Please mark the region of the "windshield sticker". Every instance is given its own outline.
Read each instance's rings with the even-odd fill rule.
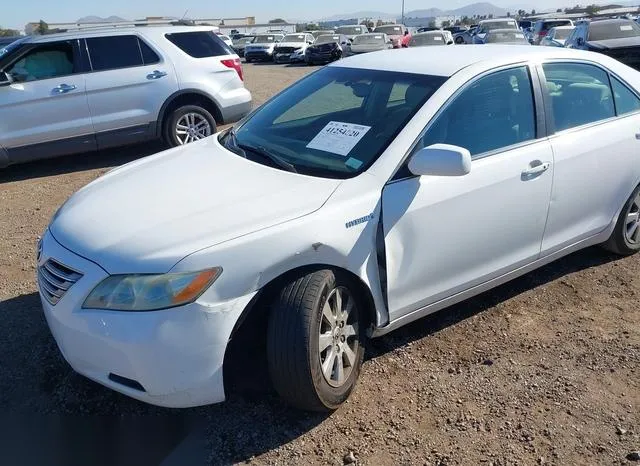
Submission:
[[[306,147],[312,149],[319,150],[344,156],[348,156],[347,155],[372,127],[359,125],[348,123],[331,121],[312,139]]]
[[[381,35],[377,35],[376,37],[375,35],[375,39],[382,39],[382,36]]]
[[[633,30],[633,27],[630,25],[622,25],[621,27],[620,25],[620,30],[623,31],[629,31]]]
[[[434,36],[433,39],[437,41],[441,41],[443,40],[441,36]]]
[[[346,160],[345,165],[350,168],[357,170],[362,166],[363,162],[359,160],[352,157],[350,157],[350,158]]]

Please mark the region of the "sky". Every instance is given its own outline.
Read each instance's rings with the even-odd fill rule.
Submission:
[[[0,26],[22,30],[26,23],[42,19],[49,23],[74,21],[81,17],[92,15],[104,17],[114,15],[129,19],[136,19],[148,16],[183,16],[188,9],[188,16],[194,18],[244,17],[255,16],[258,21],[266,21],[276,17],[313,20],[333,15],[365,10],[387,12],[393,14],[401,12],[401,0],[297,0],[243,0],[227,1],[211,0],[207,1],[197,0],[109,0],[105,1],[83,0],[22,0],[15,2],[8,0],[0,0],[8,6],[1,9]],[[481,0],[405,0],[405,11],[428,8],[453,9]],[[516,0],[493,0],[493,4],[500,7],[508,7],[534,4],[540,10],[547,8],[555,8],[573,3],[570,1],[546,0],[527,0],[520,2]]]

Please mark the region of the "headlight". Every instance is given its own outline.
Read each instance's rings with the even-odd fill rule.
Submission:
[[[84,308],[126,311],[148,311],[165,309],[190,303],[196,300],[222,273],[222,269],[218,267],[197,272],[187,273],[172,273],[157,275],[117,275],[108,277],[95,287],[86,299],[82,307]]]

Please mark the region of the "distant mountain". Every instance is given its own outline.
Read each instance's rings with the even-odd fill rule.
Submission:
[[[508,8],[510,9],[501,8],[487,2],[477,2],[457,9],[449,10],[443,10],[436,8],[422,9],[405,12],[405,17],[410,18],[426,18],[451,15],[456,16],[467,16],[471,17],[475,15],[484,16],[492,15],[495,17],[506,16],[507,12],[511,11],[515,12],[518,9]],[[325,18],[319,21],[335,21],[356,18],[369,18],[376,19],[380,18],[384,19],[389,18],[400,18],[401,14],[393,14],[376,11],[360,11],[349,14],[340,14]]]
[[[474,3],[451,11],[450,14],[462,16],[469,16],[478,15],[482,16],[487,15],[492,15],[495,17],[506,16],[508,10],[496,6],[490,3],[484,2]]]
[[[77,20],[77,23],[102,23],[123,22],[127,20],[117,16],[111,16],[104,18],[97,16],[87,16]]]
[[[426,18],[431,17],[442,16],[446,14],[446,12],[440,9],[436,8],[431,8],[427,9],[413,10],[405,13],[405,17],[412,18]]]

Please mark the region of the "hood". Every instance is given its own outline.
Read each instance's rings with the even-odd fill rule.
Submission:
[[[85,187],[70,198],[53,219],[49,229],[58,242],[68,249],[98,264],[111,274],[134,273],[166,273],[179,261],[193,252],[306,215],[320,208],[340,184],[340,180],[317,178],[287,172],[247,160],[223,148],[215,137],[170,150],[136,161],[114,170]]]
[[[308,51],[313,52],[326,51],[335,49],[340,48],[340,45],[336,42],[326,42],[328,43],[324,43],[315,45],[310,45],[307,49]]]
[[[300,48],[305,48],[308,44],[305,42],[281,42],[277,44],[277,48],[283,47]]]
[[[624,38],[612,39],[597,41],[588,41],[588,45],[592,48],[598,50],[602,50],[616,48],[631,47],[640,46],[640,36],[633,36]]]
[[[364,53],[383,50],[386,50],[387,48],[386,44],[361,44],[357,45],[355,44],[351,44],[351,53]]]

